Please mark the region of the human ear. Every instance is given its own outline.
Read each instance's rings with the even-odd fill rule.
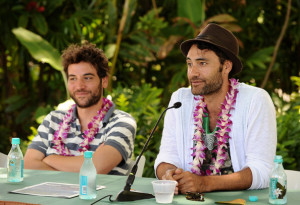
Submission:
[[[232,66],[233,66],[232,62],[228,60],[226,60],[223,65],[223,69],[224,73],[228,74],[228,76],[231,70],[232,70]]]
[[[108,76],[104,77],[102,79],[102,86],[103,88],[107,88],[108,84]]]

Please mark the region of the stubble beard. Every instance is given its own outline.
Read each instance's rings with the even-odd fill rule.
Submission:
[[[194,87],[190,81],[190,84],[192,88],[191,90],[193,95],[209,95],[218,92],[221,88],[223,84],[223,81],[221,72],[218,72],[212,79],[207,82],[207,80],[204,80],[204,87],[202,89]]]
[[[102,94],[102,87],[100,82],[98,89],[99,88],[97,92],[93,93],[90,90],[89,93],[91,94],[85,102],[80,102],[80,100],[75,97],[75,93],[78,92],[83,91],[87,92],[84,90],[78,90],[73,93],[70,93],[71,98],[75,101],[76,105],[80,108],[87,108],[92,106],[96,104],[101,100]]]

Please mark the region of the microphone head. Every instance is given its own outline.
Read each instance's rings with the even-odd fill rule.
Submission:
[[[181,102],[178,102],[174,103],[173,107],[176,108],[176,109],[181,107],[182,103]]]

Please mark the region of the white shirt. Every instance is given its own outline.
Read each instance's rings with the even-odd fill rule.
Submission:
[[[230,154],[234,171],[237,172],[247,167],[251,168],[253,179],[250,189],[258,189],[268,187],[269,183],[269,175],[273,166],[273,162],[276,151],[277,138],[276,117],[275,109],[272,101],[268,93],[263,89],[247,85],[239,82],[236,103],[233,110],[230,111],[233,124],[229,134]],[[160,150],[155,162],[155,171],[160,163],[164,162],[172,164],[187,171],[191,170],[193,157],[191,156],[192,152],[194,127],[193,120],[193,112],[194,104],[193,95],[190,88],[182,88],[173,93],[169,105],[171,106],[176,102],[181,102],[182,106],[177,109],[171,109],[167,111],[164,122],[164,127]]]

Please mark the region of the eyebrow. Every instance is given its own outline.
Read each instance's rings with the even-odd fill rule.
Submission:
[[[85,76],[90,75],[95,76],[93,73],[87,73],[82,76]]]
[[[206,58],[197,58],[194,60],[198,61],[205,60],[209,60]],[[188,56],[186,59],[187,60],[191,60]]]
[[[89,76],[90,75],[95,76],[95,74],[91,73],[86,73],[82,76]],[[67,76],[77,76],[74,74],[70,74]]]

